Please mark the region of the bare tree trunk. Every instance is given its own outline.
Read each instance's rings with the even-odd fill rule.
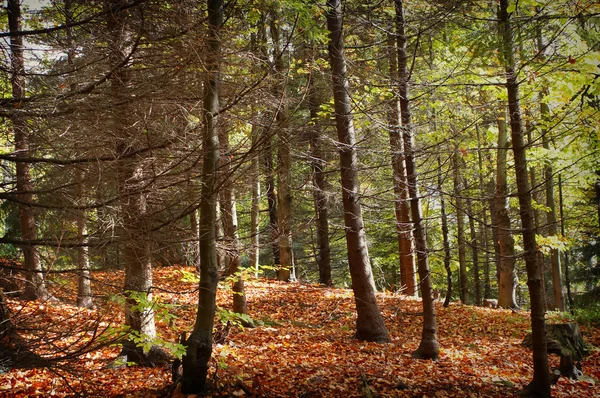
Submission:
[[[83,208],[77,211],[77,234],[81,245],[77,249],[78,273],[78,291],[76,304],[80,307],[87,308],[93,308],[90,273],[90,266],[87,243],[88,245],[86,218],[86,213]],[[76,173],[76,198],[80,201],[79,205],[82,205],[81,200],[84,196],[83,170],[77,168]]]
[[[554,190],[554,174],[552,165],[548,162],[544,168],[546,199],[546,205],[549,210],[547,212],[547,227],[549,236],[558,236],[558,227],[556,213],[556,208]],[[561,271],[560,254],[558,248],[552,248],[550,254],[553,283],[554,301],[555,308],[560,311],[565,311],[565,301]],[[550,109],[544,98],[548,93],[545,87],[540,94],[540,111],[543,124],[548,121],[550,117]],[[544,125],[541,133],[543,146],[546,150],[550,150],[550,144],[549,131]],[[539,55],[544,53],[544,47],[541,24],[537,29],[537,45]],[[541,61],[544,61],[543,54]]]
[[[573,309],[573,299],[571,293],[569,273],[569,251],[568,249],[564,252],[565,262],[565,281],[567,292],[567,297],[570,309]],[[563,200],[562,181],[561,174],[558,175],[559,195],[559,204],[561,224],[561,234],[564,239],[565,236],[563,204]]]
[[[527,163],[521,114],[519,92],[519,86],[515,70],[515,64],[513,48],[512,29],[509,21],[510,15],[507,10],[510,0],[500,0],[499,15],[499,29],[502,39],[501,53],[504,59],[511,126],[512,144],[515,162],[515,171],[517,183],[526,267],[528,280],[527,282],[530,294],[533,350],[533,366],[534,370],[533,379],[525,391],[531,395],[543,397],[550,397],[550,373],[549,369],[545,328],[544,296],[542,287],[541,268],[537,256],[537,248],[529,182],[527,176]]]
[[[475,227],[475,218],[473,213],[473,209],[471,197],[466,199],[467,210],[470,232],[471,239],[470,243],[472,254],[472,260],[474,281],[475,299],[475,305],[477,306],[481,305],[481,285],[480,280],[479,257],[479,246],[477,234],[477,231]]]
[[[244,288],[244,277],[241,273],[242,269],[241,264],[237,211],[233,178],[230,164],[232,157],[230,153],[228,132],[222,129],[219,131],[220,141],[220,152],[224,155],[220,157],[221,165],[219,168],[219,172],[222,176],[220,196],[221,194],[221,216],[224,233],[225,249],[224,260],[225,258],[225,267],[228,271],[228,274],[233,277],[232,289],[233,311],[242,314],[247,314],[247,306]]]
[[[321,127],[319,122],[318,112],[321,101],[317,91],[316,74],[312,73],[310,77],[309,88],[310,115],[314,125],[311,131],[310,138],[311,158],[313,173],[313,198],[317,225],[316,229],[317,251],[318,249],[317,260],[319,271],[319,282],[327,286],[332,286],[331,264],[330,251],[329,231],[328,198],[326,192],[327,186],[325,168],[326,164],[325,153],[322,148],[323,142]]]
[[[484,299],[491,298],[490,269],[490,256],[488,226],[488,212],[487,207],[484,202],[482,213],[482,217],[483,221],[480,225],[480,234],[483,238],[484,256],[484,266],[483,297]],[[487,196],[486,186],[484,182],[482,153],[481,146],[481,138],[479,126],[477,124],[478,154],[479,189],[482,196]]]
[[[42,268],[36,247],[31,243],[37,239],[37,228],[33,208],[27,204],[33,202],[30,164],[26,162],[16,162],[16,182],[17,194],[20,201],[19,206],[19,216],[21,235],[24,244],[22,248],[27,282],[22,297],[28,300],[45,299],[49,297],[45,282]],[[23,36],[11,34],[10,39],[11,75],[12,97],[18,99],[26,97],[26,87],[24,61]],[[32,155],[29,144],[29,131],[25,117],[21,112],[22,103],[17,102],[11,118],[14,134],[15,154],[20,157],[28,157]],[[21,30],[21,12],[19,0],[8,0],[7,8],[9,31],[13,33]]]
[[[468,305],[469,299],[469,289],[466,259],[465,226],[464,216],[465,208],[463,198],[463,190],[462,177],[460,173],[460,169],[463,165],[462,161],[459,157],[459,151],[457,147],[454,150],[453,164],[454,186],[454,191],[457,225],[457,237],[459,268],[460,296],[461,302]]]
[[[278,228],[277,194],[275,188],[275,172],[273,164],[273,146],[271,137],[266,137],[263,152],[265,168],[265,188],[267,199],[269,218],[269,227],[271,238],[271,245],[273,257],[274,266],[279,268],[280,262],[279,235]]]
[[[419,195],[417,171],[414,156],[413,131],[411,123],[409,88],[410,76],[408,70],[404,10],[402,0],[395,0],[395,18],[397,39],[399,90],[403,139],[405,154],[406,171],[411,208],[412,221],[414,225],[414,237],[423,308],[423,322],[422,337],[418,349],[412,353],[414,357],[424,359],[437,359],[439,352],[439,345],[437,339],[437,329],[434,302],[428,257],[427,243],[422,219],[421,206]]]
[[[506,108],[502,103],[497,121],[498,125],[498,145],[496,177],[496,188],[494,196],[494,206],[495,222],[497,230],[499,257],[499,282],[498,303],[499,307],[506,308],[517,308],[516,295],[516,287],[518,282],[515,270],[515,256],[514,241],[511,231],[510,219],[508,213],[507,157],[508,153],[508,134],[506,122]]]
[[[86,219],[86,210],[82,208],[76,211],[76,223],[78,238],[81,245],[77,249],[78,279],[78,292],[76,302],[77,306],[85,308],[93,308],[90,274],[90,266]],[[82,207],[85,203],[84,198],[85,192],[84,175],[84,171],[80,166],[75,170],[76,178],[76,204]],[[66,33],[68,46],[67,51],[67,63],[71,71],[75,69],[74,58],[75,60],[76,43],[73,37],[72,28],[68,27]],[[65,22],[69,27],[73,21],[72,0],[64,0],[64,6]],[[76,91],[76,85],[71,82],[70,89]]]
[[[194,267],[198,270],[200,270],[200,246],[199,242],[200,238],[199,225],[198,210],[194,209],[189,215],[190,219],[190,225],[192,240],[191,244],[192,258],[192,262]]]
[[[410,204],[408,200],[408,187],[405,163],[405,154],[402,135],[400,101],[396,97],[390,104],[388,130],[390,138],[390,147],[392,155],[392,170],[395,199],[394,201],[400,265],[400,272],[401,290],[405,295],[414,296],[418,293],[412,239],[412,226],[410,218]],[[398,72],[396,42],[390,34],[389,45],[389,57],[391,86],[398,83]]]
[[[441,168],[442,164],[439,155],[437,159],[438,163],[438,189],[440,197],[441,224],[443,241],[444,259],[444,267],[446,271],[447,285],[447,289],[445,299],[443,305],[444,307],[448,307],[451,301],[453,286],[451,263],[451,256],[446,208],[443,190],[442,173]]]
[[[328,0],[326,12],[328,29],[330,33],[329,50],[329,56],[332,74],[334,103],[336,116],[336,127],[338,133],[345,229],[349,265],[357,312],[357,323],[356,338],[367,341],[384,342],[390,342],[387,330],[376,300],[374,280],[369,260],[366,236],[363,223],[358,178],[358,164],[351,102],[346,67],[342,32],[343,26],[342,4],[340,0]]]
[[[146,183],[145,175],[146,167],[143,155],[133,156],[125,156],[117,163],[117,175],[120,199],[120,214],[122,222],[121,228],[125,266],[124,291],[126,297],[125,310],[125,323],[130,329],[130,338],[123,343],[122,354],[127,356],[127,360],[146,365],[152,365],[151,351],[145,351],[139,341],[150,341],[156,337],[156,332],[152,302],[152,278],[151,247],[149,217],[147,213],[147,198],[142,188]],[[113,104],[112,128],[119,139],[116,145],[116,150],[119,155],[127,155],[136,150],[140,141],[134,129],[128,129],[130,118],[126,104],[130,99],[128,92],[131,78],[128,66],[119,66],[128,55],[131,32],[128,23],[128,11],[119,10],[108,14],[109,45],[111,66],[115,71],[110,80],[110,93]],[[114,10],[125,4],[125,0],[110,0],[105,4]]]
[[[252,155],[250,176],[251,180],[252,192],[250,230],[250,267],[255,270],[255,277],[258,278],[259,274],[260,239],[259,222],[260,224],[260,198],[261,194],[260,173],[260,162],[258,150],[259,128],[255,125],[253,125],[251,135],[252,133],[252,147],[254,151]]]
[[[182,393],[187,394],[196,394],[202,392],[205,386],[212,350],[212,332],[216,307],[216,292],[219,278],[216,247],[216,234],[217,182],[217,169],[219,158],[219,144],[217,118],[219,107],[219,89],[221,54],[221,31],[223,20],[223,0],[207,0],[208,14],[208,32],[206,52],[206,77],[204,83],[203,108],[204,133],[203,142],[203,183],[201,192],[200,217],[201,270],[199,287],[198,308],[193,330],[187,341],[186,353],[183,358]]]
[[[279,102],[279,106],[276,112],[278,145],[277,156],[278,161],[277,174],[278,180],[277,191],[278,230],[280,265],[277,274],[280,281],[288,281],[295,278],[294,271],[294,261],[292,247],[292,238],[291,223],[292,217],[291,206],[292,202],[291,183],[291,157],[290,136],[288,130],[288,116],[286,91],[287,79],[287,73],[284,62],[280,26],[280,12],[274,12],[270,28],[274,51],[275,69],[278,75],[279,82],[275,87],[275,95]]]

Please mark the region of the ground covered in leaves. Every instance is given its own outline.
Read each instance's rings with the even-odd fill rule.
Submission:
[[[390,344],[363,343],[353,339],[355,317],[352,290],[251,279],[246,283],[249,314],[258,323],[256,328],[223,327],[219,322],[210,378],[212,396],[300,397],[490,397],[512,396],[530,381],[532,374],[532,354],[520,345],[529,327],[529,313],[479,308],[455,304],[445,309],[437,302],[438,335],[441,351],[439,361],[412,360],[411,353],[419,344],[421,329],[421,300],[391,293],[380,293],[378,299],[392,340]],[[122,318],[119,300],[111,299],[111,293],[121,290],[123,274],[117,271],[94,274],[93,289],[98,296],[96,310],[82,310],[74,306],[74,280],[56,277],[51,287],[56,300],[44,302],[27,302],[9,297],[8,305],[22,341],[32,348],[38,363],[46,367],[11,369],[8,363],[0,364],[0,396],[71,396],[134,397],[183,396],[177,389],[169,388],[171,373],[169,368],[115,367],[114,361],[120,350],[106,336],[119,335]],[[192,268],[169,267],[156,269],[154,281],[159,317],[157,324],[160,334],[166,343],[175,342],[181,332],[190,330],[194,321],[197,292]],[[583,397],[600,396],[600,351],[593,349],[582,362],[584,377],[576,382],[562,378],[553,389],[553,397]],[[583,338],[589,344],[600,347],[600,331],[582,325]],[[219,291],[219,308],[231,308],[231,291],[225,287]],[[551,356],[551,367],[558,367],[558,357]],[[36,365],[36,360],[29,360],[29,366]]]

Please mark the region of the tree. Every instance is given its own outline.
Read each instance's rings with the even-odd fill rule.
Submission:
[[[217,169],[219,158],[218,114],[219,110],[219,88],[221,53],[221,31],[223,24],[224,5],[223,0],[207,0],[208,18],[207,44],[205,56],[206,69],[203,91],[203,121],[204,125],[203,150],[203,182],[200,203],[200,247],[201,263],[197,313],[193,330],[186,342],[186,352],[183,358],[182,392],[188,394],[201,392],[205,386],[212,350],[212,333],[216,304],[216,291],[219,278],[216,247],[216,231],[217,177]]]
[[[464,222],[465,208],[463,198],[464,193],[463,180],[460,170],[464,168],[462,160],[459,156],[460,152],[458,148],[455,148],[453,161],[454,183],[454,190],[457,226],[457,233],[456,237],[458,246],[459,265],[460,298],[462,303],[467,304],[469,303],[469,291],[468,276],[466,263],[465,220]]]
[[[423,306],[423,324],[421,341],[417,350],[412,353],[414,357],[424,359],[437,359],[439,352],[439,345],[437,339],[437,329],[432,286],[430,274],[427,245],[424,227],[422,219],[422,213],[419,195],[417,170],[414,158],[413,128],[411,122],[409,85],[410,75],[408,68],[407,39],[405,27],[406,22],[405,18],[403,0],[395,0],[395,18],[398,58],[398,93],[400,101],[400,107],[402,126],[402,132],[405,155],[406,170],[411,209],[412,221],[414,225],[414,235],[420,287]]]
[[[515,255],[514,242],[511,231],[510,219],[508,209],[507,157],[508,153],[508,136],[506,120],[507,116],[505,106],[502,102],[499,107],[497,120],[498,130],[498,136],[496,174],[496,186],[494,196],[493,210],[498,247],[498,272],[499,276],[498,305],[503,308],[517,308],[516,295],[517,278],[515,270]]]
[[[395,199],[394,201],[400,265],[401,288],[404,293],[411,296],[416,295],[418,291],[416,281],[416,277],[410,215],[410,205],[408,199],[408,186],[406,174],[405,155],[402,133],[401,107],[399,98],[395,96],[390,104],[388,128],[392,155],[392,168]],[[390,34],[389,45],[389,71],[392,89],[398,80],[398,73],[396,40]]]
[[[313,173],[313,197],[317,227],[316,237],[317,243],[317,261],[319,269],[319,282],[327,286],[332,286],[331,265],[331,252],[329,238],[329,222],[328,199],[326,191],[326,175],[325,166],[326,164],[325,153],[323,149],[323,139],[318,115],[319,107],[322,101],[319,97],[317,81],[317,73],[312,69],[309,79],[309,105],[310,116],[313,123],[310,134],[310,151]]]
[[[37,238],[37,227],[32,205],[33,201],[31,174],[29,161],[16,161],[16,188],[18,201],[21,235],[23,243],[23,254],[27,283],[22,297],[30,300],[45,299],[50,297],[45,284],[42,268],[37,250],[33,243]],[[15,101],[14,109],[11,114],[11,118],[14,135],[15,153],[20,157],[25,159],[31,156],[31,152],[29,144],[29,132],[26,117],[22,110],[27,93],[26,88],[24,57],[23,36],[15,34],[21,30],[21,9],[19,0],[8,0],[7,5],[10,40],[11,78],[12,97]]]
[[[326,8],[327,26],[330,33],[328,48],[331,69],[335,112],[336,128],[338,133],[344,220],[348,259],[357,313],[357,328],[355,337],[361,340],[379,342],[390,342],[387,330],[376,300],[374,280],[368,255],[368,250],[361,209],[355,136],[351,102],[344,51],[343,30],[343,16],[341,0],[328,0]]]
[[[284,53],[287,46],[283,46],[280,27],[281,21],[279,10],[274,10],[272,17],[270,27],[271,36],[273,44],[273,56],[277,82],[274,89],[275,98],[278,103],[275,113],[277,124],[277,158],[278,162],[277,173],[277,208],[279,251],[280,262],[278,272],[278,280],[287,281],[294,277],[294,261],[292,247],[292,237],[291,224],[292,218],[291,207],[292,203],[291,180],[291,147],[289,129],[289,120],[286,89],[287,85],[287,69],[284,62]]]
[[[511,15],[508,11],[509,5],[509,0],[501,0],[498,15],[499,32],[501,36],[501,43],[500,52],[503,58],[505,68],[512,142],[515,164],[515,172],[517,184],[526,268],[527,268],[527,282],[530,294],[533,349],[533,360],[534,370],[533,379],[525,390],[527,394],[535,396],[550,397],[550,377],[545,329],[544,309],[545,301],[542,284],[541,267],[538,261],[535,228],[531,203],[531,194],[527,172],[527,160],[524,141],[523,124],[521,115],[518,78],[515,66],[513,36],[510,20]]]

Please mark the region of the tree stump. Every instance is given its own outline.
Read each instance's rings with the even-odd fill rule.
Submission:
[[[580,330],[576,322],[571,323],[557,324],[546,324],[545,326],[547,341],[547,352],[550,354],[556,354],[560,356],[560,363],[559,368],[554,370],[554,377],[553,382],[556,382],[561,375],[573,379],[578,379],[582,374],[581,370],[575,365],[575,361],[579,361],[589,353],[587,348],[582,338]],[[522,345],[532,350],[532,336],[530,332],[524,338]]]

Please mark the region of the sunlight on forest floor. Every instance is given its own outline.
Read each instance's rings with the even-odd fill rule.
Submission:
[[[529,327],[529,313],[464,306],[455,303],[446,309],[437,303],[438,333],[441,350],[439,362],[419,361],[410,357],[419,344],[421,332],[421,300],[390,293],[382,293],[377,296],[392,339],[392,344],[363,343],[353,339],[355,320],[352,290],[323,288],[315,285],[249,279],[246,284],[249,312],[260,326],[253,329],[232,328],[227,336],[215,345],[210,378],[217,391],[214,396],[245,396],[240,383],[256,396],[323,397],[363,397],[370,391],[372,396],[391,397],[496,397],[513,395],[531,380],[532,372],[532,353],[520,344]],[[119,353],[119,347],[106,346],[73,358],[68,358],[49,369],[31,369],[13,370],[0,375],[0,396],[74,396],[78,393],[89,396],[159,396],[160,390],[170,384],[170,368],[151,369],[134,366],[124,369],[106,369]],[[23,337],[42,355],[67,357],[85,347],[95,332],[119,327],[122,320],[121,308],[114,302],[97,299],[97,310],[82,310],[72,306],[75,280],[61,279],[52,284],[56,302],[26,302],[9,298],[9,305]],[[155,270],[154,280],[156,296],[177,318],[156,320],[159,332],[166,341],[175,342],[180,332],[190,330],[195,319],[196,283],[183,281],[183,271],[193,272],[193,268],[169,267]],[[585,379],[578,381],[561,379],[553,389],[553,397],[600,396],[600,351],[594,350],[581,362]],[[122,287],[122,272],[103,272],[94,274],[94,292],[108,296]],[[600,331],[581,326],[586,343],[600,347]],[[219,292],[218,306],[230,308],[232,291],[223,287]],[[558,367],[558,357],[551,356],[551,368]]]

